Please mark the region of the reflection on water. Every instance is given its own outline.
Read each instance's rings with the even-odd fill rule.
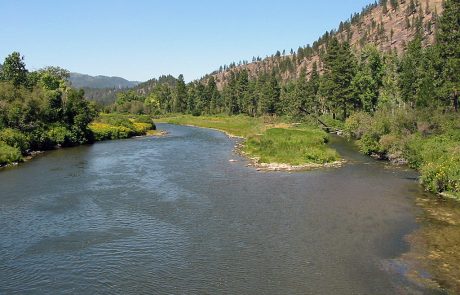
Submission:
[[[247,167],[245,160],[232,153],[233,141],[217,131],[159,124],[170,133],[164,138],[144,138],[99,143],[94,145],[54,151],[17,168],[0,172],[0,293],[16,293],[191,294],[425,294],[436,293],[406,276],[408,265],[403,262],[396,268],[395,260],[410,247],[403,237],[418,228],[416,218],[421,212],[414,202],[419,190],[413,171],[388,167],[358,154],[349,144],[336,137],[332,142],[349,162],[343,168],[321,170],[304,173],[261,173]]]

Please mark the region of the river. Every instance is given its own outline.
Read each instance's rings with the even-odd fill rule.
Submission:
[[[397,258],[410,249],[404,237],[419,228],[416,218],[421,212],[414,199],[422,191],[416,180],[418,174],[408,169],[396,168],[360,155],[352,145],[339,138],[333,138],[332,143],[348,163],[341,168],[322,169],[303,173],[258,172],[232,151],[236,141],[217,131],[197,128],[158,124],[159,128],[169,132],[166,137],[149,137],[104,142],[92,145],[52,151],[18,167],[5,169],[0,174],[0,294],[297,294],[438,294],[405,277],[405,266]]]

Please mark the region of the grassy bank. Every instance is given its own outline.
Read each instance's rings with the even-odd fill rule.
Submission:
[[[70,130],[61,126],[50,126],[46,132],[39,134],[39,139],[40,145],[37,144],[36,134],[28,134],[15,129],[9,128],[0,129],[0,167],[20,162],[38,150],[49,150],[60,146],[64,147],[73,145]],[[161,132],[157,131],[155,125],[150,116],[117,114],[100,114],[95,120],[88,125],[88,133],[87,137],[91,140],[88,142],[105,140],[122,139],[136,136],[149,135],[161,135]]]
[[[292,125],[280,119],[275,119],[272,117],[264,117],[254,118],[246,116],[202,116],[196,117],[188,115],[183,115],[159,120],[163,122],[184,125],[190,125],[221,130],[230,135],[242,137],[247,140],[243,143],[242,151],[251,158],[255,159],[259,163],[275,163],[308,168],[308,164],[325,164],[337,161],[339,157],[335,150],[327,146],[328,137],[327,133],[314,126],[304,125]]]
[[[163,118],[156,121],[173,124],[182,125],[188,125],[206,128],[217,129],[223,131],[229,135],[233,136],[246,138],[252,135],[263,132],[269,124],[275,122],[274,120],[270,120],[267,118],[259,117],[255,118],[243,115],[233,116],[218,115],[214,116],[203,116],[181,115]]]
[[[348,135],[357,139],[360,149],[364,153],[395,162],[406,163],[420,172],[420,181],[427,190],[460,200],[460,115],[453,113],[445,113],[434,111],[427,111],[423,112],[403,109],[391,112],[379,111],[372,116],[366,113],[356,113],[349,118],[344,126]]]
[[[134,136],[151,135],[155,134],[156,127],[150,116],[140,115],[114,114],[100,114],[98,118],[88,125],[93,134],[96,141],[130,138]]]

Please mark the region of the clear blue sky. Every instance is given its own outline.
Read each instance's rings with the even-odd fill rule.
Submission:
[[[263,57],[284,49],[288,50],[311,43],[326,31],[337,27],[339,22],[373,1],[367,0],[295,0],[291,1],[225,0],[182,1],[177,0],[27,0],[0,0],[0,61],[13,51],[18,51],[25,56],[27,67],[32,70],[50,65],[63,67],[71,71],[95,75],[121,76],[130,80],[143,81],[164,74],[184,74],[188,82],[216,69],[221,65],[245,59],[251,60],[254,55]]]

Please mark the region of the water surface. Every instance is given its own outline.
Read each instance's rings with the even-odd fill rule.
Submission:
[[[170,134],[161,138],[150,137],[108,142],[50,152],[17,168],[0,171],[0,293],[44,294],[281,294],[427,294],[432,292],[406,279],[404,267],[391,262],[409,249],[403,237],[417,229],[416,217],[420,213],[415,204],[415,195],[421,192],[414,171],[390,167],[358,154],[350,144],[335,137],[334,144],[349,163],[342,168],[319,170],[303,173],[262,173],[246,166],[246,162],[232,152],[235,142],[219,132],[205,129],[158,124]]]

